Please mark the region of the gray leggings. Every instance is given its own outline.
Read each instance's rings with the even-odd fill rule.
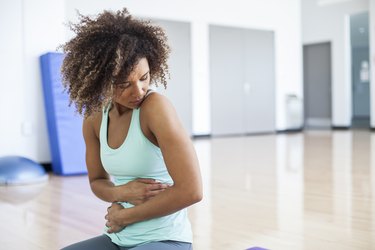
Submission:
[[[167,241],[153,242],[133,247],[122,247],[117,245],[112,242],[110,238],[106,235],[103,235],[96,237],[83,241],[74,244],[66,247],[60,250],[192,250],[192,244],[190,243],[175,241]]]

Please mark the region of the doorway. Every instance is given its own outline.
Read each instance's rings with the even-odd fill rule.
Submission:
[[[357,128],[370,128],[370,93],[369,64],[369,18],[368,11],[364,13],[356,14],[350,16],[350,38],[351,44],[352,74],[352,127]]]
[[[254,134],[255,133],[269,133],[275,131],[275,107],[274,32],[262,30],[256,30],[212,25],[209,27],[210,59],[211,108],[211,113],[212,135]]]
[[[325,43],[321,43],[305,45],[303,47],[303,59],[304,81],[304,127],[308,129],[327,129],[331,127],[331,52],[331,45],[330,41]]]

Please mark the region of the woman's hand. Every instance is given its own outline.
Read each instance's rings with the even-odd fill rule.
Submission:
[[[163,184],[153,179],[140,178],[129,182],[124,185],[117,186],[117,192],[119,193],[118,197],[120,197],[118,201],[125,201],[134,205],[138,205],[143,203],[162,192],[170,186],[167,184]]]
[[[107,213],[105,217],[106,221],[107,220],[106,224],[105,224],[108,228],[107,232],[109,233],[113,233],[121,231],[127,225],[123,225],[122,222],[121,213],[125,208],[119,204],[117,203],[112,203],[112,205],[111,206],[107,208]]]

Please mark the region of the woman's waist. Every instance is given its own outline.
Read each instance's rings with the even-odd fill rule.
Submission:
[[[186,208],[176,212],[172,214],[143,221],[128,225],[121,231],[117,233],[118,236],[122,235],[126,235],[128,237],[132,236],[136,237],[141,236],[161,235],[165,234],[167,235],[176,233],[183,234],[187,232],[190,232],[191,228],[189,220],[187,214],[187,210]],[[133,205],[125,202],[126,203],[120,203],[126,208],[134,207]]]

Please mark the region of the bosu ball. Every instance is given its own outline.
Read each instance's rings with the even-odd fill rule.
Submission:
[[[44,168],[39,164],[27,158],[18,156],[7,156],[5,157],[0,157],[0,185],[13,185],[32,184],[42,182],[48,181],[48,176]]]

